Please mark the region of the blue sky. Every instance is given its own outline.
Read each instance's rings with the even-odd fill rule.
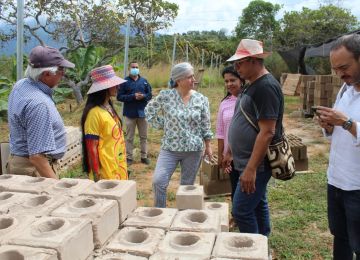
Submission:
[[[243,9],[248,6],[248,5],[251,0],[167,0],[179,5],[179,12],[172,27],[162,31],[162,32],[170,34],[175,33],[182,33],[191,30],[201,31],[206,30],[215,30],[226,29],[228,34],[232,32],[237,24],[238,18],[241,14]],[[320,5],[320,3],[324,4],[330,2],[338,6],[351,10],[351,13],[357,17],[360,21],[360,4],[354,4],[359,0],[278,0],[267,1],[275,4],[275,3],[283,5],[283,7],[279,12],[277,18],[281,18],[286,11],[300,11],[304,7],[312,9],[317,9]]]

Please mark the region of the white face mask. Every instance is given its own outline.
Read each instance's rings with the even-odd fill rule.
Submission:
[[[131,68],[130,70],[130,74],[134,76],[140,75],[139,74],[139,69],[137,68]]]

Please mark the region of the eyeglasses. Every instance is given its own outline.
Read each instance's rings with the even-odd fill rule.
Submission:
[[[66,69],[65,67],[58,67],[57,70],[57,72],[60,72],[65,73]]]
[[[242,59],[234,62],[234,67],[237,68],[241,66],[241,64],[245,63],[245,62],[250,60],[250,58],[244,58],[246,59]]]

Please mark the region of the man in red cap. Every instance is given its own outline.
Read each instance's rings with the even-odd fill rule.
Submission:
[[[75,68],[74,64],[66,60],[57,49],[45,46],[37,46],[31,50],[29,57],[29,64],[25,72],[25,78],[18,81],[14,86],[10,94],[8,104],[8,120],[10,131],[10,155],[7,167],[7,173],[12,174],[49,177],[50,178],[57,178],[53,164],[64,155],[66,146],[66,136],[64,124],[52,98],[53,90],[58,84],[62,78],[66,68]]]
[[[267,184],[271,176],[271,169],[266,154],[269,144],[281,138],[283,129],[282,124],[284,105],[284,101],[283,96],[279,82],[268,72],[264,65],[264,60],[270,53],[264,52],[262,42],[248,39],[242,39],[235,53],[228,61],[234,61],[235,68],[247,81],[244,91],[238,98],[232,120],[229,128],[228,139],[230,149],[225,157],[224,168],[229,167],[232,157],[235,169],[240,172],[239,184],[236,189],[233,200],[233,207],[232,212],[235,220],[239,228],[240,232],[251,233],[258,233],[267,236],[270,234],[270,217],[267,199]]]

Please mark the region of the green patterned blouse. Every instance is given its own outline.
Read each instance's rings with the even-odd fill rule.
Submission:
[[[162,143],[161,148],[165,150],[182,152],[193,151],[201,151],[204,147],[204,140],[211,139],[213,135],[211,131],[210,114],[208,98],[195,91],[191,96],[187,105],[185,105],[176,89],[167,89],[161,91],[156,97],[149,102],[145,109],[146,118],[149,124],[155,128],[164,130],[164,135],[162,139]]]

